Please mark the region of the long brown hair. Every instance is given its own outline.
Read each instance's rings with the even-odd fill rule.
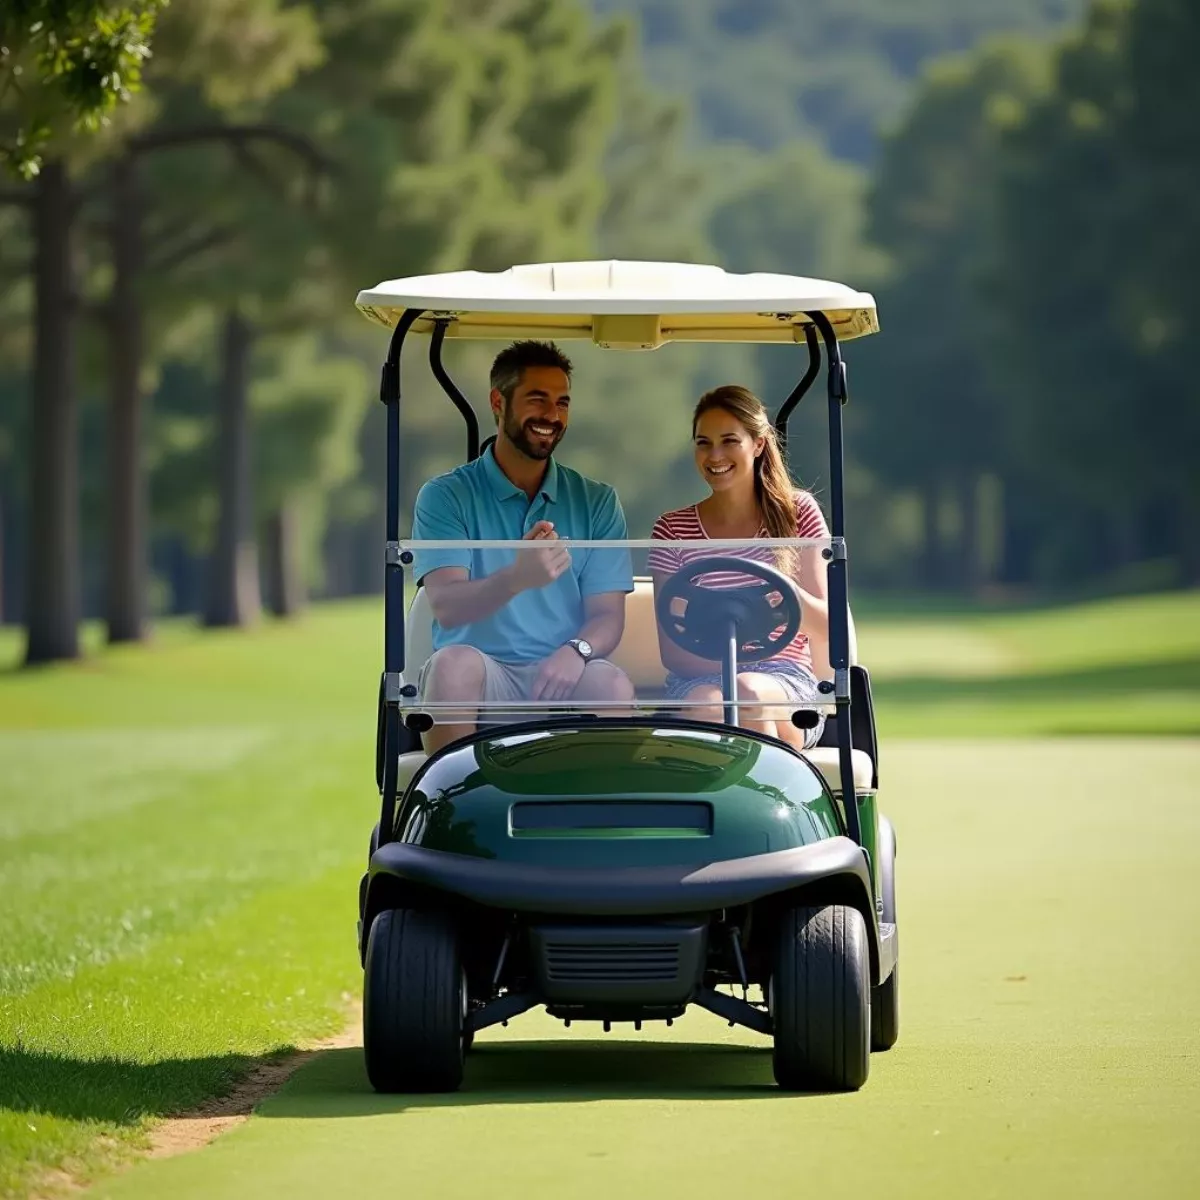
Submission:
[[[762,453],[756,458],[754,470],[755,492],[767,534],[773,538],[793,538],[797,536],[797,487],[792,481],[780,450],[776,434],[762,401],[748,389],[740,385],[726,384],[713,389],[701,396],[693,412],[692,432],[694,437],[699,419],[708,411],[719,409],[733,416],[754,439],[762,438],[764,442]],[[775,555],[778,568],[792,575],[798,564],[794,548],[780,546]]]

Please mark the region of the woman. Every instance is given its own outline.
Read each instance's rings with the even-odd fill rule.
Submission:
[[[749,389],[727,384],[704,394],[694,410],[692,428],[696,466],[711,492],[701,503],[663,514],[653,526],[652,539],[697,541],[696,551],[665,548],[650,551],[649,564],[656,592],[678,569],[704,557],[731,552],[709,550],[702,544],[710,539],[828,538],[828,528],[814,497],[792,485],[764,405]],[[797,583],[803,616],[800,632],[790,644],[768,659],[744,664],[737,677],[739,700],[747,705],[744,724],[804,749],[818,742],[824,717],[815,729],[801,730],[790,721],[790,713],[822,703],[813,661],[823,672],[828,663],[827,565],[819,547],[764,547],[740,549],[731,553],[776,566]],[[667,672],[667,697],[707,706],[685,709],[685,714],[700,720],[722,720],[721,664],[687,652],[659,632],[660,655]],[[705,586],[734,587],[762,583],[754,577],[723,574],[697,580]],[[783,710],[760,707],[773,704],[787,705]]]

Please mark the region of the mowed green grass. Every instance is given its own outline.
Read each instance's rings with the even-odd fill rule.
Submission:
[[[251,634],[208,634],[181,625],[165,626],[154,646],[97,654],[78,665],[25,673],[11,670],[20,649],[12,631],[0,631],[0,1193],[21,1196],[55,1167],[87,1179],[140,1144],[148,1122],[223,1090],[257,1057],[336,1028],[360,980],[354,945],[355,888],[377,807],[371,755],[382,618],[377,603],[324,606],[293,626],[269,625]],[[1197,731],[1200,602],[1189,594],[1059,611],[861,619],[862,656],[873,667],[886,762],[911,760],[935,782],[928,787],[885,772],[886,803],[900,807],[902,846],[912,821],[930,821],[949,839],[929,858],[952,868],[963,841],[982,833],[997,876],[993,900],[1022,903],[1040,867],[1018,843],[1008,847],[964,812],[1002,810],[1009,797],[948,764],[942,747],[900,747],[900,736],[1078,732],[1124,734],[1131,724],[1157,733]],[[1189,747],[1163,743],[1163,753],[1185,753],[1184,775],[1171,783],[1151,742],[1137,752],[1159,775],[1101,766],[1097,782],[1132,831],[1152,827],[1178,804],[1163,841],[1197,867],[1184,797],[1198,786]],[[624,1079],[622,1062],[642,1063],[642,1050],[614,1060],[587,1052],[560,1076],[557,1054],[538,1053],[533,1078],[526,1057],[497,1052],[493,1090],[584,1086],[596,1071]],[[1090,746],[1065,747],[1052,783],[1021,767],[1006,786],[1021,804],[1048,803],[1063,822],[1090,794],[1072,781]],[[926,866],[918,868],[938,898],[912,921],[927,930],[968,901],[951,890],[942,896]],[[1071,936],[1098,962],[1110,949],[1104,927],[1091,918]],[[334,1055],[322,1069],[342,1071],[335,1092],[363,1090],[356,1058]],[[905,994],[915,1021],[935,1013],[919,967]],[[1023,762],[1023,750],[996,743],[983,775]],[[724,1050],[721,1062],[765,1080],[763,1058]],[[1037,950],[1044,929],[1035,903],[1023,910],[1022,938]],[[1092,687],[1096,674],[1133,671],[1135,687]],[[1130,868],[1138,880],[1167,871],[1149,851]],[[1088,871],[1089,905],[1111,894],[1106,878]],[[1055,834],[1055,852],[1080,871],[1070,836]],[[1173,961],[1179,973],[1195,961],[1181,950]],[[687,1067],[672,1076],[691,1097]],[[1125,839],[1103,851],[1116,859]],[[557,1025],[535,1034],[558,1038]]]
[[[936,610],[889,613],[887,606],[864,605],[859,622],[859,655],[871,672],[881,736],[1200,735],[1200,593],[1192,591],[1019,611],[940,612]]]
[[[1200,1033],[1197,1022],[1200,832],[1200,743],[1157,739],[1116,744],[1092,740],[895,742],[884,760],[885,805],[898,826],[903,1035],[891,1053],[874,1056],[867,1086],[853,1095],[786,1095],[774,1088],[766,1040],[692,1013],[676,1025],[610,1034],[532,1015],[481,1036],[460,1093],[446,1097],[380,1097],[369,1091],[359,1050],[330,1051],[304,1069],[247,1124],[198,1154],[143,1165],[98,1189],[104,1200],[238,1200],[302,1200],[391,1190],[417,1197],[519,1196],[524,1200],[609,1200],[613,1196],[1016,1197],[1180,1197],[1200,1194]]]
[[[83,1178],[140,1140],[148,1118],[182,1109],[226,1088],[257,1057],[341,1026],[347,993],[357,990],[355,885],[378,804],[373,785],[373,723],[381,621],[374,605],[321,608],[292,627],[269,626],[250,634],[207,634],[169,626],[152,647],[102,654],[76,666],[0,677],[0,1196],[22,1195],[45,1169],[64,1165]]]

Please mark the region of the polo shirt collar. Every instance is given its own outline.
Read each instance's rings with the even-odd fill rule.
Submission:
[[[504,473],[494,456],[493,447],[489,446],[481,457],[483,470],[496,497],[501,500],[517,496],[527,498],[525,492],[511,481]],[[559,471],[556,461],[551,457],[539,492],[547,502],[554,503],[557,499]]]

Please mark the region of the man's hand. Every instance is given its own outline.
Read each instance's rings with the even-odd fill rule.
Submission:
[[[524,540],[547,542],[545,549],[516,552],[516,559],[511,568],[511,579],[514,592],[539,589],[558,579],[570,566],[571,561],[569,551],[563,546],[558,544],[558,537],[551,522],[539,520],[524,536]]]
[[[531,699],[553,701],[568,699],[572,696],[582,677],[586,663],[574,647],[567,645],[560,648],[544,660],[531,691]]]

